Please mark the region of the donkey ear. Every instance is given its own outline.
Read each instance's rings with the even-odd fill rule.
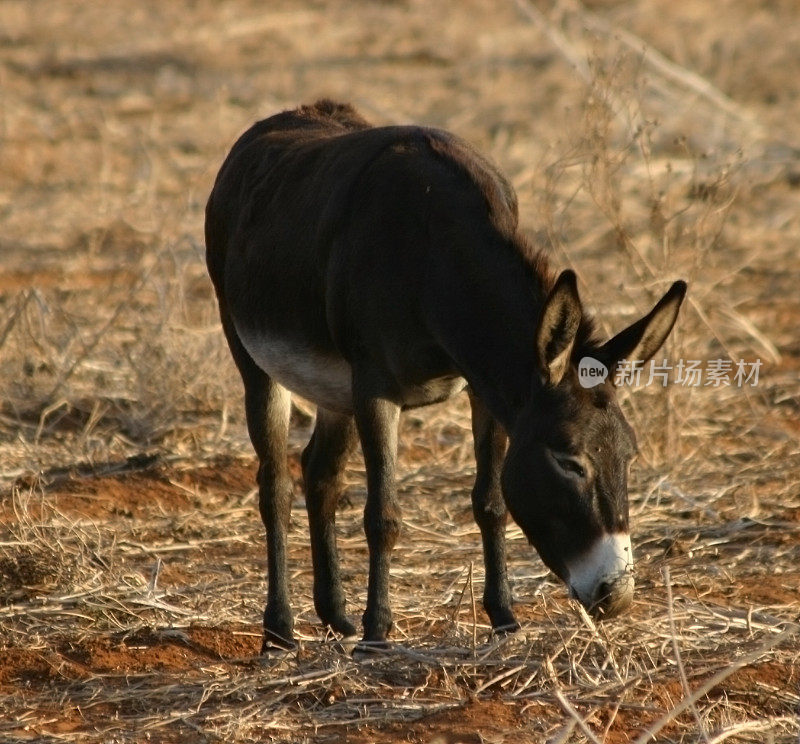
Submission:
[[[662,298],[648,314],[609,340],[601,349],[599,355],[610,369],[624,359],[646,362],[658,351],[672,330],[687,289],[687,284],[683,281],[676,281]]]
[[[582,316],[582,309],[577,290],[576,275],[572,270],[564,270],[558,278],[545,303],[537,330],[536,339],[537,362],[542,379],[547,385],[556,386],[561,381],[568,367],[573,347]]]

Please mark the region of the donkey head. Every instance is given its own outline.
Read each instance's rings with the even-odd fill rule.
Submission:
[[[537,374],[531,398],[510,434],[510,444],[503,469],[502,486],[509,511],[545,562],[568,586],[571,594],[596,616],[609,617],[626,609],[633,596],[633,561],[629,532],[627,484],[628,469],[637,449],[635,437],[617,402],[613,382],[615,367],[623,360],[648,360],[658,351],[672,329],[686,291],[686,283],[676,281],[651,312],[601,346],[581,343],[579,339],[584,321],[574,272],[565,270],[558,279],[545,302],[537,330],[536,345]],[[575,358],[583,355],[605,380],[582,384]]]

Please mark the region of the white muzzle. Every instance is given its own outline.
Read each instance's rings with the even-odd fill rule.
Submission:
[[[591,612],[599,616],[608,617],[619,613],[630,605],[634,589],[632,548],[629,535],[625,533],[617,533],[602,536],[585,552],[567,563],[568,576],[567,581],[572,596],[576,598]]]

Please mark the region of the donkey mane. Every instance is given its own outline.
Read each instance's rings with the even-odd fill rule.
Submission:
[[[521,261],[522,269],[531,277],[531,281],[537,285],[543,298],[547,296],[555,284],[557,276],[551,267],[544,249],[533,245],[527,237],[520,233],[516,233],[511,239],[509,243],[512,249]],[[594,356],[602,344],[593,316],[582,308],[582,315],[571,356],[572,361],[577,364],[581,358],[588,355]]]
[[[303,105],[293,111],[298,115],[305,118],[315,119],[332,120],[340,123],[348,128],[355,129],[369,128],[371,124],[359,114],[351,104],[338,102],[323,97],[311,105]]]
[[[518,200],[513,186],[491,161],[476,149],[464,141],[443,130],[429,129],[424,131],[427,143],[432,153],[455,167],[480,190],[484,197],[490,222],[503,239],[503,243],[520,259],[522,269],[543,299],[549,294],[556,281],[556,274],[551,268],[544,250],[533,245],[530,240],[519,231],[518,218]],[[586,355],[595,352],[601,344],[593,318],[584,311],[573,349],[572,359],[576,361]]]

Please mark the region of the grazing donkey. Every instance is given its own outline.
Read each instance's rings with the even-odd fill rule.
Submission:
[[[357,632],[346,615],[336,547],[335,518],[347,458],[359,438],[368,475],[364,523],[369,552],[368,598],[363,620],[365,642],[384,644],[393,622],[388,597],[390,556],[402,523],[395,476],[398,425],[401,409],[441,402],[469,386],[477,470],[472,496],[473,513],[482,534],[486,577],[483,601],[494,630],[517,629],[507,576],[504,534],[508,510],[545,562],[592,613],[610,616],[628,607],[633,593],[632,559],[628,525],[627,472],[636,448],[634,434],[617,404],[612,380],[614,367],[623,359],[647,360],[660,348],[674,325],[687,285],[676,281],[650,313],[602,345],[583,310],[572,270],[553,277],[545,260],[519,233],[516,197],[510,184],[485,158],[449,132],[414,126],[372,127],[351,106],[322,101],[260,121],[239,138],[221,168],[206,208],[207,265],[218,297],[223,330],[244,383],[247,424],[258,459],[259,505],[267,536],[268,582],[263,649],[293,647],[293,619],[288,597],[286,547],[293,487],[286,464],[291,391],[318,405],[315,430],[302,456],[314,573],[314,603],[322,622],[348,638]],[[587,356],[604,365],[605,381],[582,386],[577,363]]]

